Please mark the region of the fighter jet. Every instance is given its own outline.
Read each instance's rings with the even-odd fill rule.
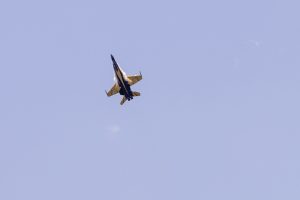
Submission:
[[[123,96],[123,97],[120,103],[122,105],[124,104],[126,100],[130,101],[135,96],[140,96],[140,93],[131,90],[131,86],[133,85],[142,79],[142,75],[141,73],[138,75],[128,75],[128,77],[124,71],[123,71],[117,63],[112,54],[111,57],[113,63],[113,67],[115,74],[115,83],[109,91],[110,92],[105,91],[108,97],[109,97],[118,93]]]

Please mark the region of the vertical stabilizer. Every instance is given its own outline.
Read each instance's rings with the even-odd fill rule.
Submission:
[[[127,99],[126,98],[124,95],[120,103],[120,105],[123,105]]]

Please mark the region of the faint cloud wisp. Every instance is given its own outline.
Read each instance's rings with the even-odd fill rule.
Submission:
[[[250,40],[249,42],[253,45],[257,47],[261,46],[261,43],[259,41],[255,40]]]
[[[109,126],[107,129],[110,133],[115,134],[119,133],[121,130],[120,126],[115,124],[116,125]]]

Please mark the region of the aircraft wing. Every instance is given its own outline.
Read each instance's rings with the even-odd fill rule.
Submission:
[[[120,89],[119,85],[116,83],[115,83],[111,89],[107,92],[106,93],[108,97],[109,97],[118,93],[119,93]]]
[[[139,81],[142,80],[142,74],[141,73],[138,75],[127,76],[127,77],[129,80],[130,87],[132,85],[133,85]]]

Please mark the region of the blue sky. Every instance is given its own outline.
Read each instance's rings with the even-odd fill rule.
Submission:
[[[299,1],[241,1],[234,0],[222,1],[61,1],[0,1],[0,122],[0,199],[10,200],[95,199],[119,200],[158,199],[205,199],[210,200],[225,199],[232,200],[287,199],[300,199],[299,119],[300,105],[300,58],[298,54],[300,49]],[[142,96],[120,106],[121,95],[107,98],[104,92],[112,86],[114,77],[109,54],[113,54],[127,74],[143,73],[144,79],[131,89],[142,92]]]

